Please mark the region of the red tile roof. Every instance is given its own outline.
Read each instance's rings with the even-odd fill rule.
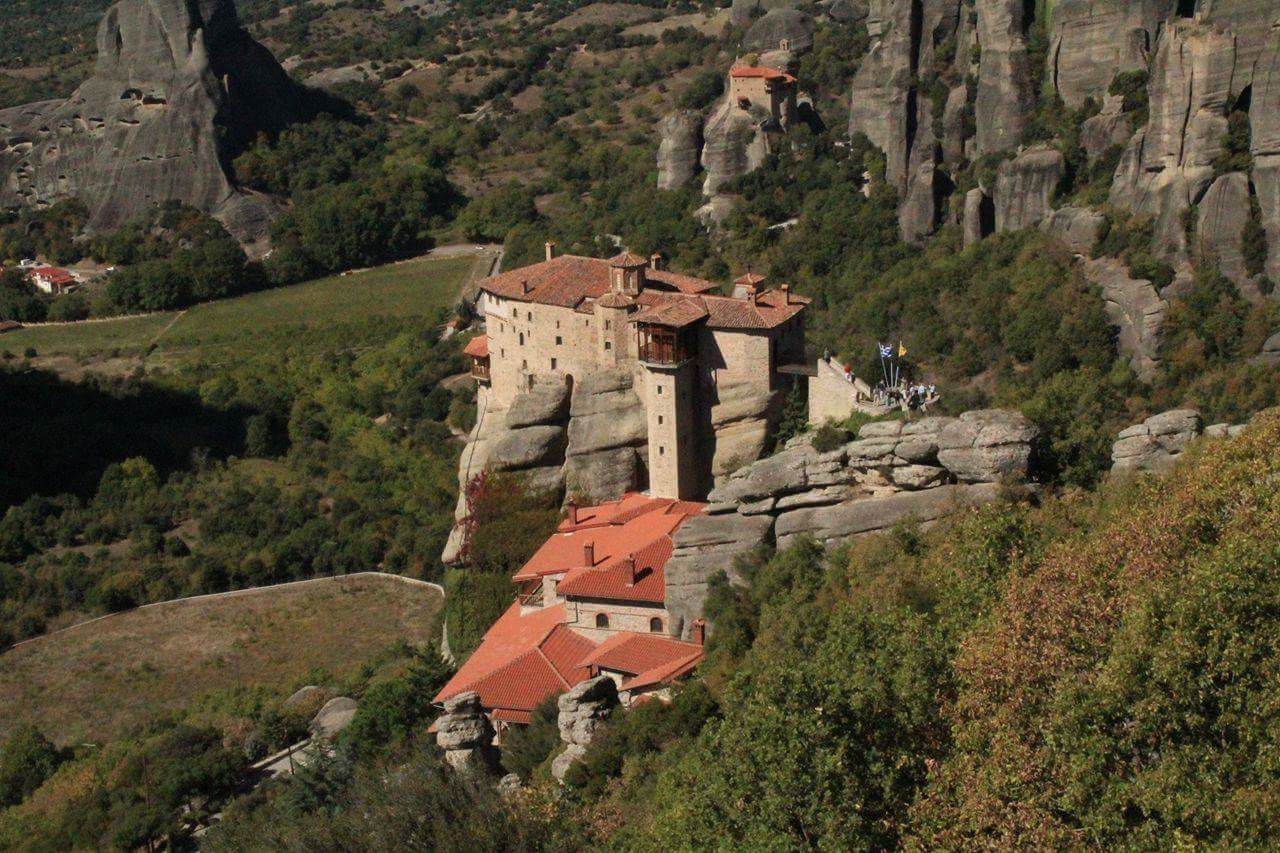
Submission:
[[[745,299],[707,294],[696,295],[643,291],[636,300],[644,309],[631,319],[637,322],[660,322],[643,319],[659,309],[673,312],[670,306],[678,302],[692,303],[705,314],[707,327],[724,329],[769,329],[777,327],[803,311],[810,302],[809,298],[775,288]]]
[[[562,255],[549,260],[499,274],[483,281],[480,286],[485,291],[504,298],[570,308],[579,306],[584,299],[596,299],[610,291],[610,261],[571,255]],[[646,285],[658,288],[669,288],[686,293],[701,293],[716,289],[718,285],[712,282],[663,270],[645,269]]]
[[[489,356],[487,335],[480,335],[470,340],[463,349],[463,354],[478,358],[484,358]]]
[[[628,268],[647,266],[649,262],[645,259],[627,251],[624,251],[609,259],[608,262],[611,267]]]
[[[673,550],[673,543],[669,535],[663,535],[632,555],[622,556],[596,568],[581,567],[571,570],[559,584],[558,591],[562,596],[598,599],[663,604],[665,597],[664,567]]]
[[[607,569],[617,560],[641,552],[653,543],[669,536],[687,517],[700,513],[705,505],[629,494],[619,501],[595,507],[577,508],[577,523],[567,519],[513,577],[518,583],[585,567],[584,546],[590,545],[594,550],[592,568]]]
[[[485,708],[530,711],[548,696],[565,690],[587,677],[587,671],[579,662],[596,646],[593,642],[575,633],[564,625],[565,607],[561,604],[522,614],[520,604],[516,601],[489,629],[481,644],[433,700],[440,703],[461,692],[477,691]]]
[[[69,272],[64,269],[49,267],[32,268],[30,276],[40,278],[49,283],[62,285],[74,282],[74,278]]]
[[[708,313],[702,300],[696,297],[690,298],[677,298],[662,300],[656,304],[645,307],[632,318],[632,322],[653,324],[676,328],[683,328],[707,317]]]
[[[760,66],[739,66],[731,69],[731,76],[735,78],[762,78],[768,81],[780,81],[786,83],[795,83],[796,79],[793,75],[775,68]]]
[[[703,656],[703,647],[661,635],[624,632],[607,639],[581,662],[594,672],[605,669],[632,676],[622,682],[622,689],[629,690],[662,682],[692,669]]]

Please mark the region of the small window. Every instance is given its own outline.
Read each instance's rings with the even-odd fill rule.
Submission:
[[[557,369],[557,358],[550,358],[550,369],[554,371]]]
[[[518,339],[519,341],[519,345],[523,346],[525,341],[524,337],[524,333],[519,333]]]
[[[505,350],[504,348],[500,348],[500,357],[505,357]]]
[[[530,310],[528,313],[527,311],[527,320],[531,322],[532,320],[532,315]]]
[[[561,326],[561,324],[560,320],[556,320],[555,326],[558,330]]]
[[[665,454],[665,449],[663,446],[659,446],[659,455],[662,456]]]
[[[606,341],[604,345],[604,349],[607,351],[611,350],[612,346],[610,341]]]
[[[661,633],[664,629],[662,618],[654,617],[649,620],[649,629],[651,633]]]
[[[659,384],[656,389],[658,395],[661,395],[663,391],[663,387]]]
[[[527,370],[528,365],[527,364],[527,359],[522,359],[522,370]]]
[[[555,339],[555,343],[557,346],[562,345],[562,337],[560,336],[556,336]]]
[[[595,618],[595,627],[605,629],[609,628],[609,620],[607,615],[603,613],[598,613]]]
[[[662,415],[658,415],[657,417],[657,421],[660,426],[664,423],[664,416]]]
[[[605,322],[605,330],[609,330],[611,327],[611,321],[606,319]]]

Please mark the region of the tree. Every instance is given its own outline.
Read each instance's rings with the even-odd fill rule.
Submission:
[[[68,757],[66,752],[59,749],[31,724],[18,727],[0,746],[0,808],[15,805],[42,785]]]

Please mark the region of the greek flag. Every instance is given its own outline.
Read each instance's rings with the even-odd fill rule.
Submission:
[[[878,344],[880,357],[883,359],[892,357],[893,349],[891,345]]]

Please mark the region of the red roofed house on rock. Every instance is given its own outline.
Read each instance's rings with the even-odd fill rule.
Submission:
[[[65,269],[49,267],[38,267],[31,270],[28,274],[29,279],[41,292],[52,295],[58,295],[74,287],[77,283],[76,279]]]
[[[558,529],[514,576],[520,595],[489,630],[477,649],[433,700],[440,703],[460,693],[474,690],[499,732],[507,725],[529,723],[533,709],[543,700],[596,675],[607,674],[617,682],[624,703],[659,695],[675,680],[690,672],[702,658],[702,644],[676,640],[667,635],[670,618],[664,603],[664,566],[673,549],[671,535],[686,519],[702,512],[705,505],[632,493],[595,507],[571,507]]]
[[[796,115],[797,78],[784,70],[768,67],[739,65],[731,68],[729,83],[729,101],[743,110],[755,110],[763,113],[784,130],[789,127]]]
[[[539,376],[569,380],[607,369],[630,368],[635,372],[635,388],[647,411],[649,493],[684,500],[703,498],[711,486],[710,411],[722,384],[746,385],[769,393],[790,387],[793,377],[778,368],[804,362],[804,312],[809,300],[792,293],[786,284],[771,289],[760,275],[738,280],[732,296],[719,295],[716,283],[663,270],[658,256],[647,259],[625,252],[607,260],[554,253],[554,244],[548,244],[544,262],[497,275],[482,282],[487,337],[471,341],[467,350],[479,381],[477,407],[504,409]]]

